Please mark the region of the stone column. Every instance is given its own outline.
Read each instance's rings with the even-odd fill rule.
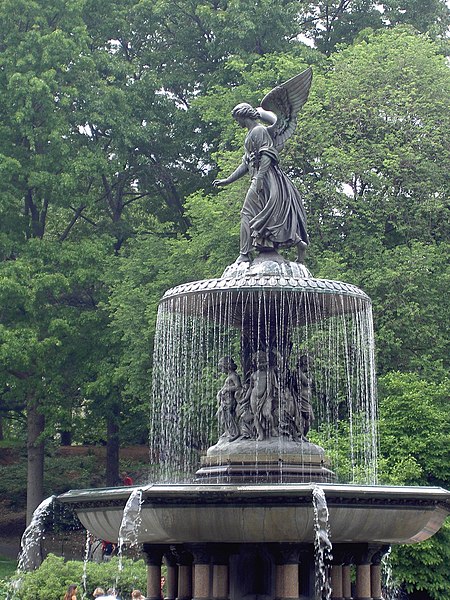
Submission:
[[[190,548],[194,558],[194,570],[193,593],[193,600],[210,600],[210,569],[211,555],[206,545],[196,544]]]
[[[344,564],[342,567],[342,592],[344,600],[349,600],[352,598],[351,587],[351,564]]]
[[[337,600],[342,600],[343,596],[343,569],[342,565],[338,564],[332,564],[331,569],[331,588],[332,586],[331,598]]]
[[[355,589],[356,591],[355,600],[372,600],[371,577],[371,564],[373,555],[381,548],[379,546],[375,547],[370,545],[363,545],[355,551],[354,556],[356,564],[356,585]]]
[[[388,551],[390,547],[386,545],[381,547],[378,551],[376,551],[372,557],[371,572],[371,594],[373,600],[382,600],[381,570],[381,562],[382,558]]]
[[[178,586],[178,570],[176,562],[176,557],[171,553],[166,553],[164,557],[164,561],[167,569],[166,588],[165,600],[175,600],[177,596]]]
[[[278,600],[299,599],[299,548],[293,544],[280,544],[275,550],[276,569],[275,592],[275,598]]]
[[[147,568],[147,595],[146,593],[147,600],[161,600],[161,569],[162,559],[165,548],[159,545],[154,545],[146,543],[143,546],[143,553]]]
[[[371,600],[371,583],[370,564],[363,563],[361,564],[357,564],[356,569],[356,592],[355,599],[360,600]]]
[[[352,546],[348,544],[336,544],[333,548],[332,553],[333,557],[331,573],[332,598],[337,600],[340,599],[346,600],[352,598],[351,587],[351,564],[353,560],[352,550]]]
[[[191,600],[192,596],[192,564],[193,558],[191,554],[183,550],[177,553],[178,577],[178,591],[177,600]]]
[[[219,549],[214,549],[212,556],[213,565],[212,582],[212,600],[228,600],[229,596],[229,553],[224,547]]]

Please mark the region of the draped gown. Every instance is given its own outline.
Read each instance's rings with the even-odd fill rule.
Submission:
[[[272,248],[293,246],[298,244],[302,241],[308,245],[308,237],[306,229],[306,216],[300,194],[290,179],[280,168],[278,162],[278,153],[275,148],[271,137],[265,126],[259,125],[250,130],[245,140],[245,151],[243,162],[252,178],[252,182],[246,196],[241,213],[241,254],[248,254],[252,246],[262,250]],[[263,156],[270,158],[270,166],[264,175],[262,191],[257,192],[255,179]]]

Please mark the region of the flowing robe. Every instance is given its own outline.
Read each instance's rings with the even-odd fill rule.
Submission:
[[[265,126],[258,125],[248,132],[245,142],[245,154],[243,160],[249,173],[252,178],[252,182],[246,196],[241,213],[242,224],[241,233],[241,253],[249,253],[251,245],[261,249],[267,248],[288,247],[295,245],[302,241],[308,244],[308,238],[306,228],[306,217],[300,194],[290,179],[280,168],[278,162],[278,154],[274,146],[273,141]],[[269,166],[263,175],[263,189],[258,192],[256,188],[256,182],[263,157],[268,157],[270,161]]]

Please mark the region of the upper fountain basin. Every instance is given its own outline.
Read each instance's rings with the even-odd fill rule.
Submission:
[[[314,538],[314,516],[312,498],[313,484],[239,485],[180,484],[166,485],[159,484],[142,487],[142,523],[136,541],[149,543],[222,542],[238,543],[277,542],[302,542],[311,543]],[[321,484],[328,503],[332,543],[357,542],[370,542],[387,544],[420,542],[433,535],[441,526],[450,510],[450,492],[440,488]],[[73,506],[86,529],[100,539],[117,540],[125,504],[134,488],[121,487],[117,488],[70,491],[58,497],[59,501]]]
[[[206,316],[210,319],[220,321],[225,313],[229,313],[229,322],[239,326],[245,325],[254,315],[261,314],[262,297],[267,315],[275,315],[276,307],[283,305],[283,311],[293,324],[302,324],[306,321],[305,313],[309,314],[308,321],[313,322],[319,318],[348,313],[371,304],[370,299],[363,291],[354,285],[338,281],[314,278],[304,265],[282,259],[277,254],[278,260],[263,255],[251,263],[232,264],[226,268],[221,278],[189,282],[167,290],[161,301],[161,307],[170,311],[180,311],[178,300],[183,301],[183,310],[189,314]],[[288,298],[295,296],[295,301]],[[289,299],[283,301],[284,296]]]

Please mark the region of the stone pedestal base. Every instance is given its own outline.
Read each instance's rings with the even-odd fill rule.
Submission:
[[[209,448],[206,456],[201,457],[201,467],[196,473],[196,481],[207,481],[211,483],[306,483],[310,482],[321,483],[332,483],[335,478],[334,473],[328,468],[329,464],[322,448],[307,441],[294,441],[282,438],[272,438],[261,441],[245,439],[239,439],[231,442],[222,437],[217,444]]]

